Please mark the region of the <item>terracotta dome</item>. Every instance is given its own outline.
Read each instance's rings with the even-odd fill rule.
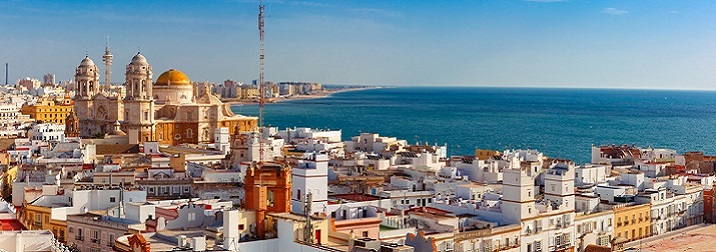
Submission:
[[[178,70],[174,69],[170,69],[159,76],[153,86],[191,86],[191,82],[187,76],[182,72]]]

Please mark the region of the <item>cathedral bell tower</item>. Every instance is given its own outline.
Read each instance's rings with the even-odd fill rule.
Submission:
[[[74,109],[75,115],[83,121],[80,125],[84,125],[79,129],[82,136],[91,136],[97,133],[102,133],[101,128],[91,123],[89,119],[94,117],[93,113],[94,109],[93,98],[99,91],[99,77],[98,68],[92,60],[87,55],[76,69],[75,76],[76,87],[75,85]]]
[[[137,53],[126,67],[126,79],[125,81],[126,95],[124,99],[124,121],[123,125],[129,136],[130,143],[143,143],[149,141],[155,141],[154,100],[152,96],[152,70],[145,57],[141,54]]]
[[[76,89],[76,99],[91,99],[94,95],[98,93],[99,89],[99,77],[98,68],[92,60],[87,56],[81,61],[79,66],[77,67],[75,75]]]

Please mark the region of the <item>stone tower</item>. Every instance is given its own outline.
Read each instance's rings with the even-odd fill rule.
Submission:
[[[75,79],[76,87],[75,85],[74,110],[75,116],[84,120],[80,124],[82,128],[78,128],[82,136],[90,136],[99,133],[103,133],[101,126],[90,124],[90,118],[95,118],[93,99],[99,88],[99,77],[98,68],[90,58],[87,55],[81,62],[79,66],[76,68]]]
[[[78,118],[74,112],[72,109],[66,118],[65,123],[65,136],[68,137],[80,137],[79,120]]]
[[[154,136],[155,129],[154,114],[154,100],[152,96],[152,70],[145,57],[138,52],[126,67],[126,78],[125,82],[126,90],[126,96],[124,99],[124,127],[129,136],[130,143],[142,143],[148,141],[155,141]]]
[[[89,99],[98,93],[99,87],[99,77],[98,68],[92,60],[87,56],[81,61],[79,66],[77,67],[75,75],[76,89],[76,99]]]

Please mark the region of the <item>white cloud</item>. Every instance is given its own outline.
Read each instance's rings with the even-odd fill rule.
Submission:
[[[605,8],[601,11],[604,13],[614,15],[624,15],[629,13],[628,11],[609,7],[611,8]]]
[[[681,12],[680,11],[672,10],[668,12],[671,14],[681,14]]]

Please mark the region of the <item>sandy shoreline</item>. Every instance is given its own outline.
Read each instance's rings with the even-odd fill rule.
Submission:
[[[330,91],[326,91],[321,93],[308,95],[297,95],[286,98],[277,98],[271,99],[268,103],[277,103],[289,101],[298,100],[319,99],[329,97],[334,94],[339,93],[355,91],[374,89],[378,89],[382,87],[366,87],[362,88],[348,88]],[[253,104],[257,104],[257,101],[224,101],[230,105]]]

